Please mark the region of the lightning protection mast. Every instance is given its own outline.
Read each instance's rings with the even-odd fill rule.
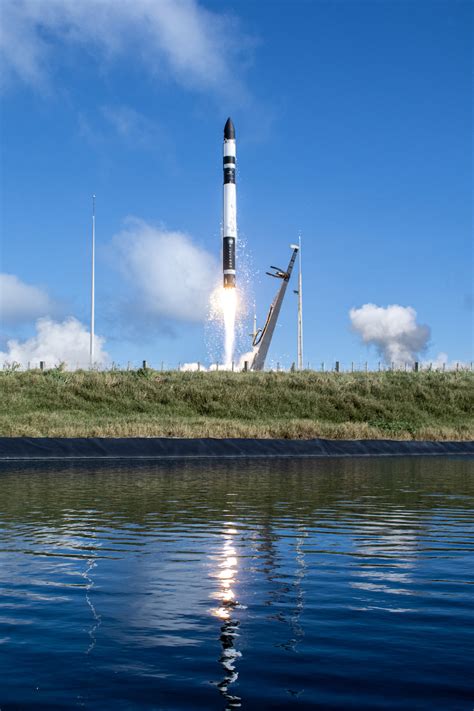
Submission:
[[[299,266],[298,277],[298,347],[297,352],[298,370],[303,370],[303,315],[302,292],[302,263],[301,240],[301,235],[299,235],[298,268]]]
[[[92,239],[91,262],[91,308],[90,331],[90,368],[93,368],[94,358],[94,339],[95,317],[95,197],[95,193],[92,197]]]
[[[298,370],[303,370],[303,330],[302,307],[302,273],[301,250],[301,235],[299,235],[298,250],[298,289],[294,291],[298,298],[298,307],[297,330],[297,366]]]

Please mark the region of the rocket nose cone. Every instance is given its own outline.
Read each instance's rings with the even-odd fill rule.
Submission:
[[[224,130],[224,138],[228,140],[231,139],[235,139],[235,130],[234,125],[231,118],[229,117],[225,125]]]

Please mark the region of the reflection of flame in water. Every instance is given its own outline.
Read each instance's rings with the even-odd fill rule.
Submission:
[[[226,709],[232,709],[242,706],[240,697],[229,694],[228,687],[238,679],[238,673],[235,669],[235,662],[242,654],[235,649],[235,639],[238,635],[238,621],[232,618],[232,611],[238,606],[232,586],[237,570],[237,560],[236,553],[233,543],[233,536],[238,532],[233,528],[229,528],[227,523],[224,535],[224,543],[218,566],[218,570],[214,575],[219,582],[219,590],[213,593],[212,597],[220,602],[219,607],[212,610],[213,614],[223,621],[221,628],[220,640],[222,645],[222,654],[219,660],[224,670],[224,678],[217,685],[227,702]]]

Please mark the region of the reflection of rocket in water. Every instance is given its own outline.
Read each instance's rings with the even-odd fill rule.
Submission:
[[[241,698],[235,695],[229,694],[229,686],[236,681],[238,677],[238,673],[235,669],[235,662],[242,654],[235,649],[235,637],[238,636],[237,630],[239,625],[238,621],[232,619],[229,614],[229,618],[224,623],[221,628],[220,640],[222,645],[222,654],[219,660],[222,665],[224,672],[224,677],[217,685],[226,700],[226,710],[241,707]],[[238,604],[233,602],[226,605],[234,607]]]
[[[242,654],[235,648],[235,641],[238,634],[239,622],[231,616],[234,609],[240,606],[236,599],[231,586],[234,582],[237,569],[237,559],[232,537],[237,531],[232,528],[227,528],[225,532],[225,540],[218,572],[216,576],[219,581],[220,589],[212,596],[221,601],[220,607],[213,610],[214,614],[223,621],[220,631],[220,640],[222,647],[222,653],[219,660],[224,672],[224,677],[217,685],[226,702],[226,711],[242,706],[240,697],[229,693],[229,686],[237,680],[238,674],[235,668],[236,661]]]

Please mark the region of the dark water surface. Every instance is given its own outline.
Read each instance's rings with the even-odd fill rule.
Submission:
[[[0,472],[0,709],[175,709],[429,709],[474,709],[474,462],[445,458],[404,459],[314,460],[85,468],[81,465],[29,468],[2,465]]]

